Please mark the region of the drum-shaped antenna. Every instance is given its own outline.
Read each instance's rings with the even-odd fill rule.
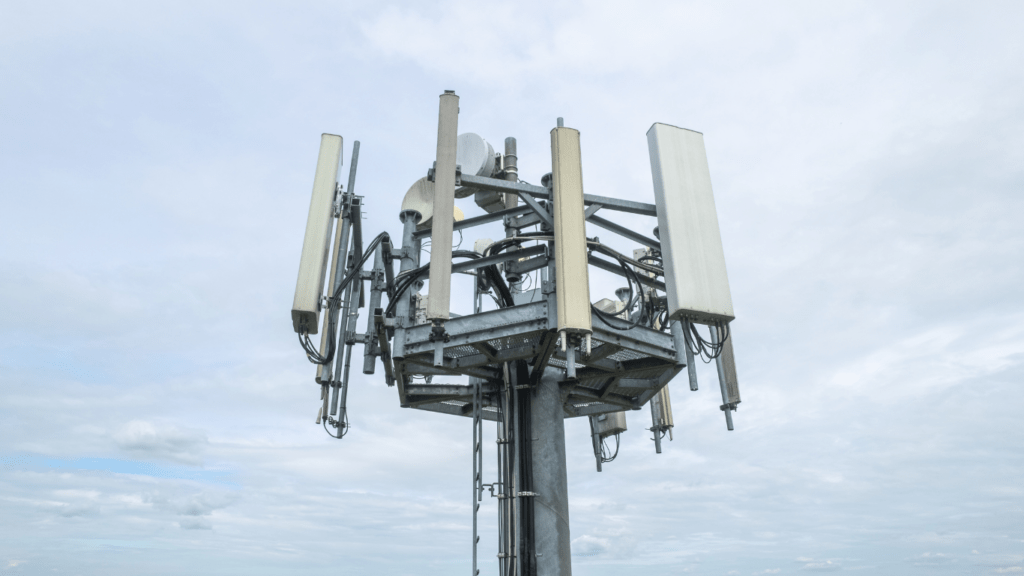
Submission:
[[[416,228],[420,230],[430,228],[433,214],[433,205],[434,183],[423,177],[415,182],[408,190],[403,200],[401,210],[414,210],[420,213],[421,219]],[[454,221],[458,222],[464,220],[464,212],[457,206],[455,206],[453,212]]]
[[[465,133],[458,136],[456,160],[461,169],[462,174],[490,177],[493,173],[495,165],[495,154],[492,146],[476,133]],[[455,190],[455,198],[463,198],[471,195],[477,190],[465,187],[460,187]]]

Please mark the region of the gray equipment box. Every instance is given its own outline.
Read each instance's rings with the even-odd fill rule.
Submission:
[[[627,431],[626,420],[626,413],[623,411],[597,415],[593,418],[594,426],[594,433],[603,438]]]

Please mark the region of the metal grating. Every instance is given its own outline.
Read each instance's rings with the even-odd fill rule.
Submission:
[[[566,402],[567,417],[618,411],[645,403],[660,386],[659,382],[667,371],[676,369],[674,362],[652,349],[651,337],[642,334],[637,338],[593,338],[592,348],[609,345],[615,351],[605,356],[601,352],[592,360],[585,356],[576,357],[576,380],[565,383],[571,396]],[[566,364],[558,333],[546,328],[539,328],[537,322],[521,323],[516,315],[522,312],[507,308],[508,318],[493,318],[492,325],[503,331],[502,336],[487,338],[487,331],[472,326],[468,332],[452,334],[459,341],[450,343],[443,351],[447,368],[432,367],[428,353],[419,342],[420,351],[409,357],[416,360],[403,363],[402,371],[406,376],[434,374],[434,378],[443,373],[449,377],[458,375],[500,379],[499,366],[494,362],[482,365],[476,360],[481,355],[499,354],[504,359],[526,359],[531,365],[538,361],[536,355],[550,351],[544,365],[564,371]],[[445,398],[439,394],[436,403],[417,401],[416,409],[461,415],[473,404],[468,398]],[[495,420],[498,410],[485,408],[484,419]],[[666,350],[665,342],[652,346],[657,350]],[[484,352],[484,343],[494,352]],[[597,400],[596,395],[603,395],[607,400]],[[460,365],[460,360],[474,358]],[[633,347],[634,341],[641,346]]]
[[[625,361],[641,359],[642,358],[649,358],[646,354],[624,348],[610,355],[609,359],[621,362]]]
[[[535,332],[530,334],[509,336],[486,341],[488,344],[498,350],[502,350],[506,349],[515,348],[527,345],[534,345],[539,344],[541,334]]]
[[[471,346],[464,345],[462,346],[457,346],[446,348],[444,353],[445,357],[458,358],[479,354],[479,350]]]

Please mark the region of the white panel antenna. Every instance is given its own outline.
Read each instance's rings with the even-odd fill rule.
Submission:
[[[563,333],[580,333],[589,335],[592,331],[585,221],[580,142],[579,130],[564,127],[552,129],[551,136],[554,238],[556,266],[557,330]],[[567,346],[563,337],[563,349]]]
[[[295,333],[317,334],[324,284],[327,268],[333,219],[333,206],[337,185],[337,179],[343,145],[342,136],[323,133],[314,180],[311,201],[303,244],[296,288],[291,315]]]
[[[737,404],[741,402],[735,363],[735,357],[733,351],[733,338],[731,334],[722,343],[722,350],[716,361],[720,379],[723,389],[724,402],[727,404]],[[721,342],[721,329],[718,329],[717,341]]]
[[[427,305],[427,318],[432,321],[443,321],[449,319],[451,282],[453,218],[449,215],[453,214],[456,177],[457,130],[459,107],[459,97],[452,91],[447,90],[440,97],[438,134],[434,175],[433,218],[431,240],[432,246],[429,273],[430,278]]]
[[[669,318],[708,324],[732,321],[734,314],[703,137],[701,133],[656,122],[647,133],[665,272]]]
[[[650,430],[653,431],[656,450],[656,453],[661,453],[661,441],[667,433],[671,441],[672,439],[672,429],[674,426],[669,388],[666,384],[655,396],[651,398],[650,403],[652,418],[652,426]]]

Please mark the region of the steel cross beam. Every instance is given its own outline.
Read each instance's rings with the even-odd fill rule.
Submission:
[[[520,182],[512,182],[491,178],[463,174],[461,178],[461,186],[484,190],[515,194],[522,198],[529,195],[535,198],[550,199],[550,189]],[[585,194],[584,199],[585,205],[599,204],[606,209],[614,210],[648,216],[657,216],[656,205],[608,197]]]
[[[526,205],[520,206],[462,220],[453,224],[453,230],[459,230],[495,221],[502,220],[506,217],[512,217],[532,212],[532,208]],[[414,238],[422,238],[431,236],[431,228],[428,227],[414,232]]]

